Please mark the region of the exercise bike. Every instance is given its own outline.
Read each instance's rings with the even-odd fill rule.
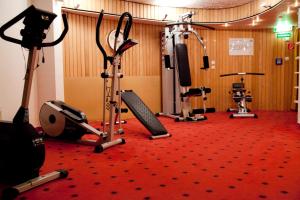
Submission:
[[[247,91],[245,88],[244,80],[243,76],[246,75],[265,75],[262,73],[252,73],[242,72],[238,73],[232,73],[220,75],[220,77],[232,76],[237,75],[242,76],[239,83],[232,83],[232,88],[230,93],[232,96],[233,101],[237,104],[237,108],[229,108],[228,107],[227,112],[235,112],[229,115],[230,118],[236,118],[240,117],[247,118],[258,118],[257,114],[253,113],[250,113],[250,109],[248,108],[247,107],[247,102],[252,102],[253,97],[250,95],[250,91]]]
[[[67,177],[68,173],[66,170],[58,170],[39,177],[39,171],[43,164],[45,159],[45,148],[42,136],[38,134],[36,130],[29,122],[29,115],[28,108],[34,70],[37,66],[39,52],[41,48],[54,46],[61,42],[68,31],[68,25],[66,15],[63,15],[64,30],[58,39],[49,43],[43,43],[43,41],[46,37],[45,31],[48,30],[50,25],[55,18],[56,14],[35,8],[34,6],[31,6],[25,10],[4,25],[0,29],[0,37],[5,40],[13,43],[18,44],[27,49],[29,49],[29,53],[23,91],[22,103],[14,117],[12,122],[2,121],[0,123],[0,181],[6,184],[20,184],[3,190],[2,199],[13,199],[20,193],[28,190],[55,179]],[[23,18],[24,18],[23,24],[26,26],[20,32],[22,40],[10,37],[4,34],[5,31]]]

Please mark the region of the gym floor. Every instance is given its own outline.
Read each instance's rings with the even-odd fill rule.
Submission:
[[[205,199],[224,200],[235,199],[242,200],[253,199],[300,200],[300,129],[296,121],[296,112],[257,112],[259,119],[228,119],[228,112],[208,113],[208,120],[196,123],[182,122],[177,123],[170,119],[162,117],[159,118],[170,132],[173,137],[156,140],[149,140],[147,130],[135,119],[131,119],[124,125],[126,144],[109,149],[100,154],[95,154],[92,147],[55,141],[46,141],[47,154],[45,163],[40,174],[63,168],[69,170],[69,176],[65,179],[57,180],[20,195],[19,199],[41,200],[48,199],[80,199],[84,200],[115,199],[145,200],[150,199]],[[99,127],[99,123],[91,123],[95,126]]]

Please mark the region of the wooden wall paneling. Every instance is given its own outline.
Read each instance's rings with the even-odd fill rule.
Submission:
[[[298,82],[298,78],[299,74],[297,74],[299,70],[298,69],[298,63],[297,61],[293,59],[293,84],[292,84],[294,87],[293,89],[292,92],[292,97],[290,105],[290,108],[293,110],[298,110],[296,109],[298,105],[298,104],[294,103],[296,102],[294,101],[298,99],[297,93],[298,90],[295,86],[299,86]],[[293,56],[290,57],[290,60],[292,60],[292,58],[296,58],[298,54],[298,45],[295,43],[299,41],[299,31],[296,27],[293,32],[293,41],[295,45],[293,53]]]
[[[72,23],[70,23],[71,28],[70,29],[69,34],[71,38],[70,39],[70,54],[71,54],[70,59],[70,63],[69,70],[70,68],[69,74],[70,72],[69,76],[71,77],[74,77],[75,66],[75,62],[74,55],[75,51],[73,51],[76,37],[75,34],[76,31],[74,30],[76,26],[75,25],[76,21],[74,15],[70,14],[70,19],[68,20]]]
[[[284,90],[284,96],[286,96],[288,97],[284,103],[285,108],[284,109],[284,110],[288,110],[292,107],[290,107],[290,103],[293,102],[293,91],[291,91],[295,88],[293,88],[294,84],[293,82],[294,68],[293,69],[295,59],[293,59],[293,50],[289,50],[287,47],[287,43],[285,43],[284,46],[284,55],[286,55],[289,59],[286,63],[284,70],[285,71],[284,74],[286,74],[286,78]],[[293,42],[294,40],[294,32],[290,41]],[[292,88],[290,87],[291,85],[292,87]]]
[[[280,103],[279,95],[281,91],[280,90],[280,77],[279,70],[278,66],[275,65],[271,68],[273,68],[273,75],[271,79],[272,79],[273,86],[274,86],[277,92],[274,92],[273,96],[274,98],[274,102],[273,106],[280,107],[281,104]],[[278,57],[279,40],[275,40],[275,48],[273,50],[273,56],[271,57],[275,58]]]
[[[213,22],[219,22],[221,14],[226,17],[222,17],[221,21],[226,21],[235,20],[243,18],[249,17],[266,9],[260,6],[262,0],[255,0],[247,4],[237,7],[215,10],[217,9],[185,9],[181,8],[161,7],[157,10],[164,12],[162,14],[160,11],[160,17],[167,12],[169,16],[168,19],[171,20],[176,20],[177,16],[176,13],[180,14],[184,12],[184,10],[193,10],[197,13],[202,13],[199,17],[200,21]],[[75,3],[74,0],[64,0],[64,7],[74,8],[74,4],[79,3],[80,5],[80,9],[87,10],[96,11],[100,10],[99,6],[105,10],[105,12],[109,12],[115,14],[119,14],[126,11],[132,11],[132,7],[139,7],[143,14],[142,16],[149,19],[157,19],[155,6],[121,0],[77,0]],[[279,0],[270,0],[270,5],[274,5],[281,1]],[[126,5],[121,7],[119,11],[118,5]],[[133,15],[136,15],[136,12],[133,12]]]
[[[267,101],[265,101],[263,105],[266,106],[267,111],[273,107],[274,107],[274,101],[273,92],[275,88],[273,83],[270,81],[272,80],[273,68],[272,61],[270,61],[270,57],[271,58],[273,59],[274,55],[273,57],[272,51],[274,47],[273,43],[272,42],[273,38],[268,35],[270,34],[266,33],[266,38],[265,39],[267,42],[265,46],[271,48],[266,50],[267,53],[265,59],[264,67],[266,67],[265,81],[266,87],[266,93]],[[271,83],[271,87],[270,88],[269,83]]]
[[[280,75],[280,79],[279,83],[280,89],[280,93],[278,97],[280,100],[280,110],[284,110],[284,106],[285,100],[286,99],[282,98],[284,94],[284,87],[286,82],[285,78],[285,74],[284,74],[286,66],[287,66],[284,60],[285,45],[285,42],[280,42],[279,45],[279,52],[278,56],[282,58],[283,60],[283,65],[278,67],[278,71]]]
[[[70,55],[70,32],[67,34],[66,35],[64,41],[67,41],[63,43],[65,44],[63,45],[64,49],[63,51],[64,51],[63,57],[64,61],[64,76],[67,76],[65,75],[70,73],[69,72],[70,68],[69,70]],[[66,16],[69,18],[69,15]],[[69,23],[70,25],[70,20]]]
[[[192,37],[187,41],[193,82],[193,86],[204,86],[212,88],[212,92],[208,97],[207,106],[214,107],[219,111],[224,111],[229,107],[234,104],[228,92],[231,88],[232,83],[238,81],[240,77],[236,76],[220,78],[220,74],[243,71],[252,72],[263,72],[266,76],[249,76],[245,77],[246,88],[251,91],[254,98],[250,106],[252,109],[269,110],[288,110],[291,100],[291,89],[293,86],[292,78],[293,72],[293,53],[287,50],[285,42],[276,38],[272,30],[217,30],[213,31],[196,28],[200,35],[204,38],[207,45],[207,50],[210,60],[215,60],[216,64],[216,69],[210,69],[206,71],[201,70],[203,51],[195,37]],[[79,16],[67,12],[70,26],[70,30],[64,42],[64,48],[65,78],[98,78],[103,69],[103,58],[95,43],[95,35],[96,17],[86,16]],[[139,44],[126,52],[123,57],[122,63],[125,76],[159,77],[161,72],[160,51],[160,36],[159,32],[163,30],[163,26],[138,23],[134,23],[130,37],[134,39],[138,40]],[[254,56],[229,56],[228,51],[228,40],[233,37],[253,37],[255,42]],[[104,19],[100,32],[101,36],[101,42],[109,53],[106,37],[109,32],[116,27],[117,21]],[[284,57],[289,55],[290,61],[286,62],[281,66],[275,66],[275,57]],[[193,104],[198,107],[202,107],[202,99],[193,100]],[[98,86],[98,90],[104,90]],[[138,84],[136,86],[143,87]]]
[[[86,21],[87,21],[86,23],[87,25],[85,30],[88,32],[85,35],[85,56],[87,60],[85,61],[87,62],[86,67],[86,75],[87,77],[91,77],[93,73],[93,69],[92,60],[93,62],[92,55],[92,49],[91,51],[92,43],[92,38],[91,34],[92,30],[92,18],[87,18]]]
[[[266,57],[271,56],[269,52],[268,54],[269,50],[265,52],[265,57],[261,56],[258,57],[260,58],[258,63],[260,71],[261,72],[266,74],[260,78],[258,79],[261,81],[259,86],[260,86],[261,91],[260,89],[259,97],[257,97],[262,99],[258,99],[256,100],[260,100],[261,104],[258,104],[257,107],[259,109],[263,108],[264,100],[267,100],[270,96],[266,89],[267,85],[267,78],[269,75],[269,73],[267,73],[267,69],[263,66],[269,66],[265,64],[267,60]],[[268,36],[266,32],[264,31],[259,31],[261,32],[256,31],[257,35],[261,35],[258,37],[258,36],[256,37],[261,39],[259,41],[258,38],[255,42],[255,54],[256,56],[261,55],[263,50],[262,49],[261,47],[267,46],[268,40]],[[268,108],[266,105],[265,109],[267,110]],[[264,95],[264,98],[260,98],[263,97]],[[270,69],[270,67],[267,68]]]

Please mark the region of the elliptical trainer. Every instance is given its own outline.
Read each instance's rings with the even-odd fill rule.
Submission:
[[[96,29],[96,42],[98,47],[103,55],[104,61],[104,72],[101,73],[101,77],[103,78],[104,82],[103,108],[103,117],[102,115],[103,123],[102,121],[103,132],[106,133],[109,141],[113,140],[114,133],[123,133],[121,126],[122,123],[114,123],[117,122],[121,122],[120,115],[122,110],[121,107],[121,100],[120,79],[124,77],[121,71],[121,58],[124,52],[135,45],[138,44],[137,41],[128,38],[132,24],[132,17],[130,13],[124,12],[119,19],[117,28],[115,34],[114,46],[113,51],[113,56],[108,56],[100,41],[100,28],[101,24],[104,14],[104,10],[102,10],[98,18]],[[124,31],[122,35],[120,34],[122,25],[124,20],[126,20]],[[109,112],[109,124],[106,123],[106,110],[110,111]],[[118,37],[123,35],[122,42],[118,44]],[[120,142],[125,143],[125,139],[119,140]],[[115,130],[115,124],[119,125],[118,126],[117,130]],[[108,61],[110,62],[111,68],[108,67]],[[106,103],[109,98],[108,105]],[[118,119],[116,120],[116,113]],[[110,78],[110,84],[108,83]],[[108,125],[108,128],[105,127]]]
[[[30,93],[34,70],[36,68],[38,60],[38,54],[41,48],[54,46],[62,41],[68,31],[68,25],[66,15],[63,15],[64,29],[60,37],[55,41],[48,43],[43,43],[43,41],[46,37],[45,30],[48,30],[50,25],[55,18],[56,14],[35,8],[34,6],[31,6],[25,10],[4,25],[0,29],[0,37],[5,40],[14,43],[19,44],[23,47],[29,49],[29,53],[21,106],[15,115],[12,122],[0,121],[0,178],[1,182],[12,184],[20,184],[3,191],[2,199],[13,199],[20,193],[28,190],[55,179],[67,177],[68,173],[64,170],[58,170],[42,176],[39,176],[39,171],[45,160],[45,148],[43,138],[38,134],[36,130],[29,122],[29,115],[28,108],[30,97]],[[23,40],[21,40],[4,35],[4,32],[24,17],[23,23],[26,27],[20,31]]]

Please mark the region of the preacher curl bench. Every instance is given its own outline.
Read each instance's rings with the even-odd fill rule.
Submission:
[[[250,109],[247,108],[247,102],[252,102],[253,97],[250,95],[250,91],[246,91],[243,77],[241,77],[241,81],[236,83],[232,83],[232,88],[231,92],[233,101],[236,103],[237,107],[236,109],[232,108],[228,108],[227,111],[228,112],[235,112],[229,115],[230,118],[244,117],[245,118],[257,118],[258,116],[254,113],[250,113]],[[251,73],[241,72],[239,73],[233,73],[220,75],[220,77],[230,76],[237,75],[243,76],[244,75],[265,75],[262,73]]]

